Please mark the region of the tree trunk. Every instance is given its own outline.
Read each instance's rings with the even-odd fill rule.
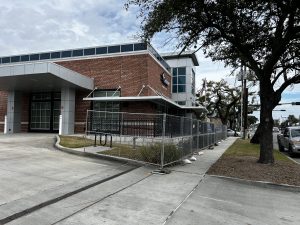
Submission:
[[[270,164],[274,163],[273,148],[273,126],[274,120],[273,122],[272,112],[275,106],[274,105],[274,93],[273,89],[271,85],[268,81],[262,82],[261,80],[260,85],[260,99],[261,103],[260,124],[261,127],[259,133],[260,152],[260,156],[258,162],[261,163],[266,164]]]
[[[250,141],[250,143],[254,144],[258,144],[260,143],[259,141],[261,134],[261,124],[259,124],[254,135],[253,136]]]

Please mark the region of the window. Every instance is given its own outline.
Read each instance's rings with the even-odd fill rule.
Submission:
[[[184,105],[182,106],[186,105],[186,101],[177,101],[175,102],[179,105]]]
[[[186,92],[186,86],[184,85],[178,85],[178,93],[185,92]]]
[[[122,45],[121,48],[121,52],[126,52],[133,51],[133,44],[129,44],[127,45]]]
[[[120,95],[120,91],[112,90],[97,90],[95,91],[94,92],[94,97],[119,97]]]
[[[21,57],[21,61],[24,62],[25,61],[29,61],[29,55],[22,55]]]
[[[144,43],[136,43],[138,44],[134,44],[134,51],[148,50],[147,49],[147,45]]]
[[[119,102],[105,101],[94,101],[93,108],[96,112],[94,112],[93,117],[93,130],[99,130],[103,132],[108,132],[112,133],[120,131],[119,130],[119,116],[120,106]],[[116,97],[120,96],[120,92],[119,91],[111,90],[97,90],[99,91],[94,91],[94,97],[112,97],[112,96]]]
[[[300,137],[300,129],[291,129],[291,137]]]
[[[19,62],[20,60],[20,56],[15,56],[11,57],[11,62]]]
[[[178,67],[176,68],[172,68],[173,81],[173,85],[172,92],[175,93],[181,93],[186,92],[186,67]]]
[[[96,54],[107,54],[107,47],[98,47],[100,48],[96,48]]]
[[[10,63],[10,57],[5,57],[3,58],[2,59],[2,63]]]
[[[118,45],[116,46],[109,46],[108,49],[108,53],[116,53],[120,52],[120,46]]]
[[[41,60],[50,59],[50,53],[42,53],[41,55],[40,53],[40,58]]]
[[[62,50],[61,55],[62,58],[71,57],[71,53],[73,52],[69,51],[63,51]]]
[[[60,58],[60,52],[52,52],[51,55],[51,59]]]
[[[40,60],[39,59],[39,54],[34,54],[30,55],[30,61]]]
[[[88,49],[84,49],[84,55],[95,55],[95,48],[90,48]]]
[[[77,50],[73,50],[73,57],[79,56],[83,56],[83,50],[81,49]]]

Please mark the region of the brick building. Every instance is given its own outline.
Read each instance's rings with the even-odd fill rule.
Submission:
[[[92,47],[87,48],[57,51],[1,57],[0,63],[0,131],[3,132],[5,126],[7,133],[34,131],[57,132],[59,128],[59,114],[62,118],[62,134],[68,134],[85,131],[86,110],[91,109],[104,111],[117,112],[166,113],[182,115],[204,109],[190,105],[181,106],[172,100],[172,76],[171,69],[168,64],[155,50],[151,45],[142,43],[133,43],[120,45]]]

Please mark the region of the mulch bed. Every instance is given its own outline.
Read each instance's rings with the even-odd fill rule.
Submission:
[[[291,161],[277,161],[271,165],[267,164],[263,164],[257,163],[257,158],[250,156],[235,156],[237,157],[225,156],[224,155],[208,170],[207,174],[212,175],[226,176],[255,181],[265,181],[274,183],[279,184],[284,184],[300,186],[300,165],[295,163]]]

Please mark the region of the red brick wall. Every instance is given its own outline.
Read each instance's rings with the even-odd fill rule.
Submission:
[[[90,101],[83,101],[82,99],[87,96],[90,92],[89,90],[88,92],[82,91],[76,91],[75,102],[76,102],[75,107],[75,123],[74,130],[75,128],[75,133],[83,133],[85,132],[85,128],[86,116],[87,110],[91,108],[91,104]]]
[[[121,85],[121,96],[137,96],[143,85],[150,85],[151,87],[167,96],[171,97],[171,93],[170,84],[167,89],[163,86],[160,80],[160,74],[164,71],[160,65],[148,54],[141,55],[122,56],[114,57],[110,57],[91,59],[74,60],[57,62],[59,64],[65,67],[84,75],[94,78],[95,86],[101,89],[116,89]],[[156,95],[147,88],[145,88],[141,95],[149,96],[150,95]],[[166,75],[166,76],[171,84],[171,80],[170,76]]]
[[[123,103],[120,110],[121,112],[138,113],[156,113],[156,108],[157,108],[154,103],[148,102],[130,102],[126,103]]]
[[[171,76],[166,73],[157,63],[151,56],[148,56],[147,60],[148,66],[148,81],[150,86],[154,89],[158,91],[163,94],[163,95],[168,97],[171,98]],[[165,78],[169,81],[169,85],[166,87],[163,85],[160,79],[160,75],[164,72],[165,74]],[[152,91],[150,95],[154,95],[154,93]]]

